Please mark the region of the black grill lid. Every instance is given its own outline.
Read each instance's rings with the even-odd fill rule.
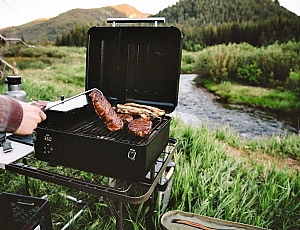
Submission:
[[[158,107],[165,110],[168,114],[176,108],[178,101],[178,96],[181,61],[182,37],[180,30],[175,27],[92,27],[88,33],[87,55],[86,62],[86,90],[94,88],[99,88],[112,104],[130,102],[135,102]]]

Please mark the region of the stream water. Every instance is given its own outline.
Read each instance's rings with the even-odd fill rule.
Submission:
[[[241,137],[250,138],[255,138],[264,135],[270,135],[277,134],[279,135],[293,133],[297,133],[297,124],[295,124],[298,119],[297,118],[281,117],[280,114],[269,113],[261,110],[240,105],[220,103],[214,95],[202,88],[198,88],[193,83],[193,79],[197,76],[193,74],[184,74],[180,76],[179,95],[178,105],[175,110],[170,116],[180,117],[185,123],[195,125],[206,124],[212,128],[218,128],[227,125],[239,132]]]

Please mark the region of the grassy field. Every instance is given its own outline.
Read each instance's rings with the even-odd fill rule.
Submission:
[[[299,175],[300,163],[300,140],[297,135],[265,137],[253,140],[242,139],[235,131],[226,126],[218,130],[211,130],[205,126],[192,127],[184,124],[179,119],[174,118],[171,123],[170,136],[178,139],[179,145],[174,157],[176,169],[171,198],[167,210],[181,210],[218,218],[271,229],[299,229],[300,223],[300,179]],[[39,52],[40,56],[25,57],[19,58],[12,57],[7,60],[14,63],[18,66],[23,65],[20,74],[23,78],[23,87],[30,98],[54,101],[59,99],[60,95],[70,96],[84,91],[85,67],[85,49],[81,48],[52,47],[38,48],[33,52]],[[54,229],[59,229],[75,215],[82,205],[74,203],[65,198],[67,194],[91,203],[77,221],[71,225],[71,229],[115,229],[115,221],[103,199],[99,197],[41,181],[36,179],[29,178],[29,188],[31,195],[40,197],[47,194],[50,202]],[[149,212],[149,205],[145,203],[140,205],[124,205],[124,229],[146,229],[146,217]],[[23,176],[0,169],[0,191],[4,191],[25,194],[25,181]],[[65,174],[74,174],[79,178],[87,178],[91,180],[96,180],[96,176],[88,173],[79,173],[75,170],[67,170]],[[162,213],[157,207],[152,219],[156,229],[160,229],[160,217]],[[57,172],[65,172],[61,166],[51,169]],[[3,82],[0,88],[2,94],[7,90]],[[41,162],[34,162],[38,167],[47,167]],[[35,65],[36,60],[43,60],[39,65]]]

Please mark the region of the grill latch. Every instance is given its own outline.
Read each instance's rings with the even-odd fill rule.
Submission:
[[[135,161],[136,154],[136,150],[134,149],[129,149],[128,154],[128,158],[133,161]]]

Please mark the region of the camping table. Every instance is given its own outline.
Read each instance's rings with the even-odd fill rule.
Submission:
[[[28,159],[34,159],[34,147],[31,145],[11,141],[13,149],[12,152],[4,153],[1,147],[0,152],[0,168],[24,175],[26,180],[26,186],[28,186],[28,177],[34,178],[88,193],[97,195],[103,197],[107,202],[109,207],[116,219],[116,229],[118,230],[122,229],[122,203],[139,204],[151,199],[153,204],[155,188],[163,192],[168,184],[168,180],[173,176],[169,174],[174,172],[175,163],[171,161],[178,144],[176,139],[170,138],[165,148],[155,164],[147,175],[144,181],[131,183],[124,181],[109,178],[102,176],[103,179],[97,183],[74,178],[32,166],[28,161]],[[102,183],[102,181],[106,181],[109,179],[110,183]],[[170,173],[166,173],[167,170]]]

